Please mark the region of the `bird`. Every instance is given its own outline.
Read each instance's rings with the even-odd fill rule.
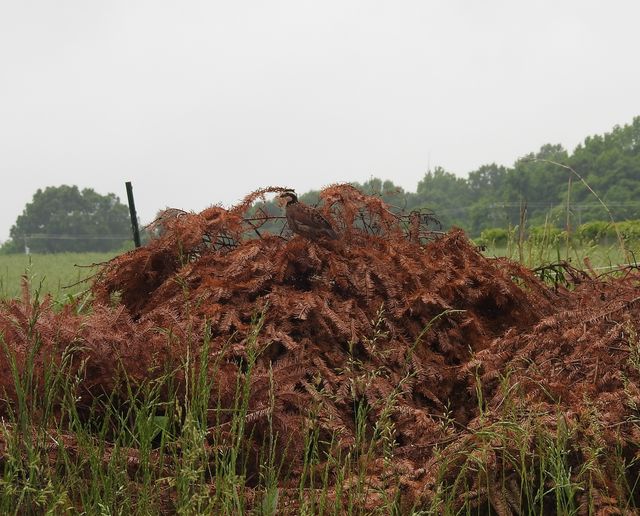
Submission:
[[[324,237],[335,241],[338,237],[328,220],[316,209],[305,204],[299,202],[296,194],[292,191],[285,191],[278,196],[278,203],[285,208],[287,222],[291,230],[295,233],[307,238],[312,239]]]

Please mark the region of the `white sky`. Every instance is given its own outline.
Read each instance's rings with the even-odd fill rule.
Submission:
[[[429,166],[440,165],[460,176],[491,161],[507,165],[545,143],[561,143],[570,150],[587,135],[605,132],[640,115],[640,1],[564,0],[405,1],[401,0],[180,1],[0,0],[0,173],[3,195],[0,204],[0,240],[7,238],[10,227],[38,187],[67,184],[92,187],[101,193],[114,192],[126,203],[124,181],[132,180],[140,218],[150,222],[157,210],[168,206],[197,210],[218,202],[230,205],[255,188],[268,185],[290,186],[301,192],[334,182],[383,177],[412,190]]]

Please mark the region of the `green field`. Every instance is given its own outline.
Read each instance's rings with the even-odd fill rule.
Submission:
[[[0,255],[0,298],[12,298],[21,296],[21,288],[22,278],[27,277],[32,288],[40,289],[41,294],[51,294],[57,301],[63,301],[84,291],[88,288],[89,282],[84,281],[96,273],[97,267],[91,265],[103,263],[118,253],[62,253],[58,254],[25,254]]]
[[[568,262],[575,267],[581,269],[586,267],[585,259],[587,258],[591,266],[597,271],[602,271],[615,268],[620,265],[634,263],[640,249],[638,245],[632,245],[623,250],[617,245],[568,246],[563,245],[557,246],[543,246],[532,244],[527,242],[521,246],[513,243],[505,247],[487,247],[484,253],[487,256],[507,257],[528,267],[533,268],[546,264],[564,261]]]

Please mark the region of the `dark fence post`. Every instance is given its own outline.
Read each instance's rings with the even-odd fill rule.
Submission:
[[[128,203],[130,215],[133,234],[134,243],[136,248],[141,246],[140,236],[139,231],[137,217],[134,200],[132,186],[131,182],[126,182],[125,185],[126,187]]]

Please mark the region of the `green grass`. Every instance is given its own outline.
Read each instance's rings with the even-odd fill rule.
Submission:
[[[0,255],[0,298],[13,298],[21,296],[21,277],[26,274],[31,285],[39,286],[41,295],[50,294],[57,300],[63,301],[87,289],[89,283],[81,281],[92,276],[96,271],[96,267],[89,267],[93,264],[100,263],[108,260],[118,253],[78,253],[36,254],[26,255],[22,254]]]
[[[514,235],[505,245],[498,246],[489,244],[483,253],[487,256],[507,257],[519,262],[528,267],[533,268],[552,263],[563,261],[567,261],[577,268],[585,268],[585,259],[587,258],[594,269],[602,271],[616,267],[622,264],[635,263],[635,259],[640,261],[640,241],[625,243],[624,249],[617,243],[607,245],[590,243],[580,243],[560,241],[542,241],[531,239],[526,239],[519,243]]]
[[[610,268],[629,263],[623,251],[617,246],[571,246],[567,247],[563,245],[545,248],[525,243],[522,247],[522,259],[520,259],[520,250],[515,246],[503,246],[497,247],[489,245],[483,253],[487,256],[507,257],[522,263],[528,267],[534,268],[542,265],[565,260],[577,268],[585,268],[584,258],[588,258],[593,268]]]

